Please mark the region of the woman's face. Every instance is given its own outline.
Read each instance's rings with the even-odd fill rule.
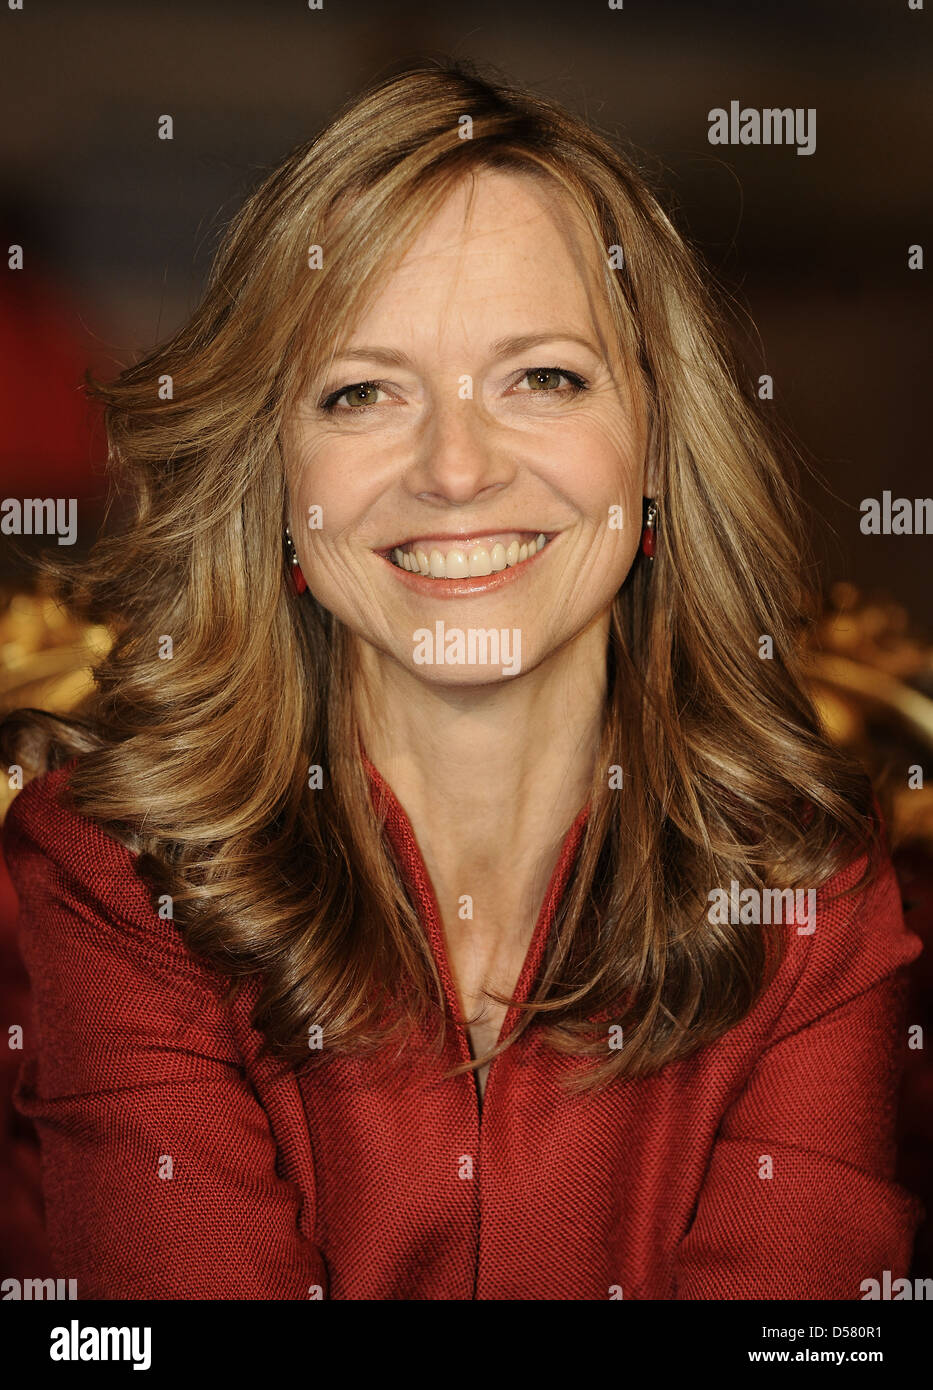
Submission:
[[[631,567],[641,534],[645,443],[642,415],[626,384],[602,292],[600,256],[576,211],[551,188],[521,174],[485,170],[458,183],[372,300],[321,386],[299,403],[286,435],[291,531],[308,585],[318,600],[373,649],[428,681],[464,685],[509,679],[533,669],[601,619]],[[490,640],[469,635],[491,630],[502,636],[497,659]]]

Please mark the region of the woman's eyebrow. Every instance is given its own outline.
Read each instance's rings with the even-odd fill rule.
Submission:
[[[491,347],[491,354],[496,360],[512,356],[547,342],[558,341],[569,341],[578,344],[597,356],[601,356],[599,349],[588,339],[562,328],[531,334],[510,336],[496,340]],[[374,361],[390,366],[410,367],[414,364],[406,354],[391,348],[375,346],[360,346],[340,351],[335,356],[334,361]]]
[[[498,359],[514,355],[551,341],[569,341],[578,344],[597,356],[601,355],[599,349],[589,340],[575,333],[559,327],[545,332],[507,337],[497,340],[492,346],[492,355]]]
[[[342,350],[335,354],[333,361],[373,360],[391,366],[411,366],[411,360],[403,353],[394,349],[371,346],[362,346],[355,348]]]

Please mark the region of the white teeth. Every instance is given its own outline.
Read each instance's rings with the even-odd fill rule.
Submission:
[[[534,540],[523,544],[514,539],[507,547],[501,542],[494,543],[490,549],[480,545],[469,552],[453,547],[445,553],[433,547],[429,554],[419,545],[412,550],[397,547],[391,552],[396,565],[410,572],[438,579],[455,579],[486,576],[518,565],[537,554],[547,542],[545,534],[540,532]]]
[[[455,549],[448,552],[445,558],[445,577],[450,579],[467,577],[471,571],[466,555],[461,551]]]

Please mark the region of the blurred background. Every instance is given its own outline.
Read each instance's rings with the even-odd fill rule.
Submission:
[[[931,536],[863,536],[859,503],[884,491],[913,499],[933,493],[927,435],[929,380],[929,271],[908,268],[909,247],[930,242],[930,14],[902,0],[627,0],[614,10],[603,0],[470,0],[469,5],[328,0],[317,10],[302,0],[134,0],[134,4],[26,0],[22,10],[0,10],[0,228],[3,247],[23,246],[23,268],[0,275],[0,466],[3,497],[77,497],[79,551],[91,544],[104,512],[106,439],[80,394],[82,373],[110,376],[176,329],[197,303],[218,238],[247,191],[294,145],[309,139],[356,90],[416,57],[466,58],[559,100],[636,147],[674,220],[699,251],[740,317],[742,354],[751,380],[771,374],[775,397],[760,408],[778,411],[809,462],[801,486],[826,599],[826,615],[812,637],[812,685],[830,733],[864,758],[887,806],[908,919],[915,930],[933,940],[933,787],[908,786],[908,768],[930,769],[933,732]],[[0,535],[0,695],[6,707],[28,702],[66,709],[77,697],[108,634],[72,623],[34,588],[23,559],[45,542]],[[26,1276],[43,1273],[36,1158],[30,1135],[10,1109],[11,1141],[0,1249]],[[733,100],[750,107],[816,108],[816,151],[800,157],[793,146],[711,146],[708,112]],[[926,1049],[908,1066],[899,1164],[904,1180],[933,1206],[933,1089]],[[26,1001],[12,930],[4,934],[8,1017],[18,1019]],[[929,949],[914,966],[912,1020],[931,1025]],[[928,1225],[918,1242],[917,1271],[933,1273],[933,1236]],[[10,885],[0,885],[4,921],[16,918]],[[174,139],[157,139],[158,117],[172,115]]]

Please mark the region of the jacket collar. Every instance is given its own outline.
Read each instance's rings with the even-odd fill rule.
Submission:
[[[377,815],[384,818],[384,829],[398,866],[426,932],[440,975],[449,1009],[456,1022],[462,1024],[460,1005],[448,959],[441,916],[432,884],[409,819],[389,785],[368,758],[361,746],[360,752],[369,780],[372,799]],[[541,966],[548,936],[576,860],[589,809],[588,802],[580,811],[567,832],[549,882],[514,994],[514,1001],[504,1020],[500,1036],[505,1037],[521,1016],[517,1005],[525,1001]]]

